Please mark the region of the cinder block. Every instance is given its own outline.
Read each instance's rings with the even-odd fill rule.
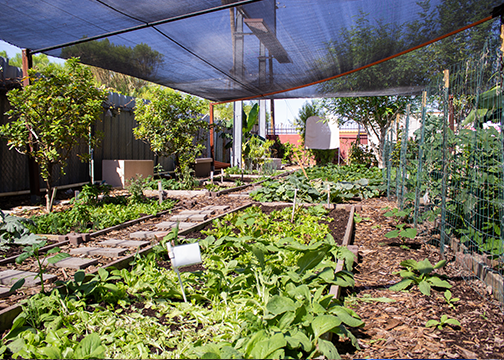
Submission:
[[[95,255],[107,257],[119,257],[125,254],[129,250],[125,248],[105,248],[85,247],[70,250],[70,255],[88,255],[90,256]]]
[[[26,279],[25,280],[24,287],[30,287],[38,285],[41,283],[37,273],[11,269],[0,272],[0,285],[11,286],[15,283],[22,278]],[[44,281],[48,280],[53,281],[57,278],[55,275],[47,274],[43,274]]]
[[[114,247],[118,246],[129,247],[139,247],[147,245],[150,245],[150,241],[129,240],[124,240],[108,239],[110,240],[105,240],[99,243],[98,244],[98,245],[103,246],[109,246]]]
[[[49,266],[55,266],[53,267],[63,268],[78,269],[78,270],[87,268],[87,267],[98,264],[98,259],[92,259],[82,258],[70,257],[65,259],[64,259],[55,263],[56,264],[49,264]]]

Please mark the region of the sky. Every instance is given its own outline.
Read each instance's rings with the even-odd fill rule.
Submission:
[[[300,109],[305,102],[313,100],[314,99],[275,99],[275,121],[277,125],[281,124],[285,127],[293,123],[294,119],[298,116]],[[11,45],[5,42],[0,40],[0,51],[5,50],[10,58],[15,57],[16,53],[21,53],[21,49]],[[64,63],[64,60],[57,58],[49,56],[49,59],[54,62],[60,63]],[[268,105],[267,111],[269,111],[269,101],[267,107]]]

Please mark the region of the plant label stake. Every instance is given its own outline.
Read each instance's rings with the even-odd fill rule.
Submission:
[[[200,250],[199,243],[193,243],[176,246],[172,246],[169,241],[167,243],[167,248],[169,257],[173,266],[178,277],[180,286],[182,291],[184,302],[187,302],[183,284],[180,274],[179,267],[192,265],[202,263]]]
[[[210,173],[210,179],[212,186],[214,183],[214,179],[213,181],[214,176],[214,172],[212,170]]]
[[[223,174],[223,170],[221,167],[220,177],[221,181],[220,179],[221,183],[223,183],[223,178],[224,172]]]
[[[328,183],[327,188],[327,205],[331,204],[330,203],[330,186]]]
[[[161,205],[163,200],[163,193],[162,182],[160,181],[158,181],[158,193],[159,205]]]
[[[294,219],[294,215],[296,206],[296,202],[297,192],[298,189],[296,188],[294,191],[294,196],[293,207],[291,219],[291,223],[293,223]]]

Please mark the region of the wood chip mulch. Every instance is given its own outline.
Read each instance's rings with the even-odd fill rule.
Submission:
[[[444,297],[444,289],[432,290],[430,296],[423,295],[416,285],[407,291],[395,292],[387,288],[400,281],[402,277],[392,274],[402,269],[400,262],[407,259],[423,260],[427,258],[433,265],[442,259],[438,248],[427,243],[429,235],[418,235],[414,240],[407,243],[409,250],[399,247],[396,240],[387,239],[384,235],[395,228],[396,220],[383,216],[385,207],[396,207],[396,203],[381,199],[375,199],[364,203],[360,215],[364,220],[356,224],[354,244],[359,246],[359,261],[355,269],[355,289],[346,289],[345,304],[353,309],[365,323],[365,327],[351,330],[358,339],[361,350],[351,350],[347,341],[340,341],[340,353],[344,359],[376,358],[447,359],[463,358],[482,359],[504,359],[504,339],[503,304],[494,299],[489,293],[487,286],[457,264],[451,250],[447,248],[445,254],[446,266],[435,272],[447,276],[453,296],[460,298],[451,309]],[[439,321],[442,315],[456,319],[461,323],[460,327],[444,326],[441,330],[436,327],[425,328],[426,321],[433,319]]]

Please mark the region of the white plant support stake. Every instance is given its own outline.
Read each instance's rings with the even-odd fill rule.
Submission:
[[[221,167],[220,175],[220,179],[221,183],[223,183],[223,179],[224,173],[222,168]]]
[[[294,196],[293,207],[291,219],[291,223],[293,223],[294,219],[294,215],[296,206],[296,202],[297,192],[298,189],[296,188],[294,191]]]
[[[159,205],[161,205],[163,201],[163,193],[162,182],[160,181],[158,181],[158,193]]]
[[[213,181],[214,176],[214,172],[212,171],[211,170],[210,175],[211,184],[214,184],[214,179]]]
[[[184,289],[183,283],[181,278],[180,273],[178,268],[175,268],[175,272],[176,272],[178,277],[180,286],[181,288],[184,301],[185,302],[187,303],[187,301]]]
[[[331,204],[330,203],[330,186],[328,183],[327,188],[327,194],[328,192],[327,197],[327,205]]]

